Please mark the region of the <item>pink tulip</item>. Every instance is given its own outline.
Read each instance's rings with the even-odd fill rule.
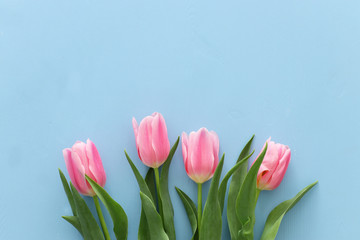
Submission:
[[[267,141],[268,145],[267,151],[264,158],[257,175],[257,188],[260,190],[273,190],[279,186],[284,176],[290,161],[291,156],[291,152],[289,147],[282,144],[276,143],[269,138]]]
[[[85,174],[87,175],[101,186],[104,187],[106,180],[106,176],[103,167],[101,159],[96,147],[93,142],[88,139],[86,145],[84,142],[78,141],[71,148],[67,148],[63,150],[63,154],[68,172],[73,185],[81,194],[88,196],[94,196],[95,194],[92,188],[85,178]]]
[[[219,140],[217,134],[213,131],[209,132],[206,128],[202,128],[195,132],[191,132],[189,136],[183,132],[182,135],[182,149],[185,168],[188,175],[191,179],[197,183],[202,183],[212,178],[219,161]]]
[[[168,137],[166,124],[163,116],[159,113],[154,112],[151,116],[145,117],[140,123],[139,127],[135,118],[132,120],[136,143],[136,145],[139,157],[142,162],[149,167],[153,168],[157,168],[163,164],[166,160],[168,156],[170,149],[170,145]]]

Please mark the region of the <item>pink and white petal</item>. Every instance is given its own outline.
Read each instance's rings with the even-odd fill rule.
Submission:
[[[268,181],[271,177],[271,173],[267,170],[261,172],[259,172],[257,178],[257,188],[260,189],[265,190],[269,190],[268,187]]]
[[[288,146],[282,144],[278,144],[280,145],[279,148],[279,156],[281,159],[289,148]]]
[[[78,188],[77,189],[79,192],[85,195],[87,195],[89,191],[89,187],[86,181],[85,176],[85,169],[78,154],[76,152],[72,151],[71,154],[72,163],[74,171],[74,175],[75,177],[74,181]]]
[[[138,131],[138,143],[140,156],[139,156],[145,165],[154,167],[156,164],[156,157],[152,144],[152,132],[151,125],[153,118],[152,116],[146,116],[141,122]]]
[[[291,153],[290,148],[289,150],[285,152],[285,154],[281,160],[279,161],[279,165],[276,170],[272,175],[271,182],[270,180],[269,184],[272,189],[277,188],[280,184],[287,170],[288,166],[290,162]]]
[[[76,182],[75,174],[75,170],[72,162],[73,162],[72,158],[71,157],[71,149],[69,148],[67,148],[63,150],[63,154],[67,170],[71,180],[74,186],[78,189],[78,186]]]
[[[211,169],[213,170],[207,172],[203,172],[197,175],[198,183],[203,183],[207,181],[211,178],[212,178],[213,175],[217,165],[215,165],[215,160],[213,155],[212,155],[209,160],[209,163],[212,163]]]
[[[289,164],[286,164],[279,167],[278,171],[275,172],[272,177],[270,181],[269,180],[269,185],[271,189],[274,189],[278,187],[282,181],[285,175],[288,165]]]
[[[284,154],[281,158],[280,160],[279,158],[279,164],[277,169],[275,170],[278,171],[278,168],[285,166],[286,167],[285,170],[286,172],[287,167],[289,164],[291,157],[291,150],[289,149],[287,149]]]
[[[199,141],[199,136],[198,132],[191,132],[189,136],[188,153],[189,164],[188,167],[191,171],[193,176],[198,175],[201,173],[198,168],[194,168],[194,166],[199,166],[201,162],[201,159],[199,160],[200,153],[199,148],[200,150]],[[196,162],[198,163],[193,163]]]
[[[264,182],[262,183],[267,184],[272,178],[272,174],[274,173],[268,170],[266,170],[264,171],[258,172],[258,177],[259,181]]]
[[[154,117],[153,121],[152,122],[152,145],[156,156],[156,160],[158,165],[162,165],[167,158],[170,151],[170,145],[168,137],[166,124],[164,119],[162,115],[158,113]]]
[[[190,151],[191,153],[192,162],[191,163],[194,170],[196,174],[201,176],[205,176],[211,173],[214,162],[213,147],[213,143],[212,143],[210,135],[206,128],[201,128],[196,134],[195,136],[193,146],[191,142],[189,145],[194,149]]]
[[[188,156],[187,159],[185,163],[185,169],[189,177],[193,176],[195,174],[191,164],[191,160]]]
[[[197,174],[193,168],[192,162],[195,160],[192,158],[193,154],[192,153],[194,150],[194,145],[191,145],[196,137],[196,133],[193,131],[188,135],[190,136],[186,136],[186,146],[187,156],[186,160],[185,167],[186,170],[188,175],[193,181],[198,182],[198,180],[196,176]]]
[[[216,155],[218,160],[219,154],[219,138],[217,134],[215,133],[217,132],[211,131],[210,130],[210,134],[213,144],[213,153],[215,157]],[[216,160],[216,157],[215,158]]]
[[[190,133],[187,138],[188,142],[187,140],[187,153],[188,157],[189,157],[194,149],[196,150],[197,148],[193,147],[198,143],[196,141],[197,137],[197,133],[193,131],[191,132]]]
[[[186,133],[184,132],[183,131],[181,138],[182,147],[182,151],[184,163],[185,168],[187,168],[187,156],[188,150],[187,152],[188,142],[188,137]]]
[[[72,146],[72,151],[75,152],[76,152],[80,159],[82,164],[85,169],[86,173],[88,171],[89,163],[86,154],[86,144],[84,142],[78,141]]]
[[[272,172],[274,172],[278,165],[279,161],[278,149],[274,142],[269,142],[267,151],[264,158],[262,165],[268,169]]]
[[[210,134],[212,136],[213,148],[214,160],[212,170],[210,175],[209,178],[213,178],[212,177],[218,165],[219,161],[219,139],[217,134],[213,131],[211,131]]]
[[[90,172],[89,177],[96,181],[100,186],[104,187],[106,182],[106,175],[103,166],[101,158],[95,145],[90,139],[87,140],[86,149],[86,153],[89,160],[89,168]]]

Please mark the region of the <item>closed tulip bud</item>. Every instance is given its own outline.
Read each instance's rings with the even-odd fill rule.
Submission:
[[[217,134],[213,131],[209,132],[206,128],[202,128],[195,132],[191,132],[188,137],[187,133],[182,133],[182,149],[185,169],[188,175],[191,179],[197,183],[201,183],[205,182],[210,179],[213,175],[218,164],[219,160],[218,153],[219,155],[219,140]]]
[[[262,163],[258,172],[257,179],[257,188],[260,190],[273,190],[279,186],[284,176],[291,158],[291,152],[288,146],[271,141],[271,137],[267,141],[268,145],[267,150]]]
[[[153,168],[157,168],[163,164],[166,160],[170,151],[170,145],[168,137],[166,124],[163,116],[159,113],[154,112],[151,116],[146,117],[140,122],[139,126],[135,118],[132,120],[136,143],[136,145],[139,157],[142,162],[149,167]]]
[[[71,148],[67,148],[63,150],[63,154],[68,172],[73,185],[81,194],[88,196],[94,196],[95,194],[92,188],[85,178],[85,175],[87,175],[101,186],[104,187],[106,180],[106,175],[102,163],[101,159],[96,147],[93,142],[88,139],[86,145],[84,142],[78,141]]]

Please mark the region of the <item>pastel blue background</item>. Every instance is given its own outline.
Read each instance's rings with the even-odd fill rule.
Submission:
[[[68,177],[61,151],[78,140],[92,139],[98,147],[107,175],[106,189],[126,210],[129,220],[129,239],[136,239],[140,210],[139,189],[122,151],[126,148],[143,175],[147,171],[137,157],[131,119],[134,115],[139,120],[155,111],[161,112],[166,120],[171,145],[182,131],[190,132],[204,126],[219,133],[221,152],[226,152],[225,172],[232,167],[242,147],[252,134],[256,134],[254,145],[257,155],[265,140],[270,136],[276,141],[289,145],[292,150],[292,159],[282,184],[274,191],[261,193],[256,214],[257,218],[255,239],[259,239],[267,215],[278,203],[291,197],[308,184],[319,179],[319,184],[285,217],[277,236],[278,240],[358,239],[360,209],[359,205],[360,127],[359,97],[360,83],[360,0],[322,0],[210,1],[118,1],[76,0],[50,1],[0,0],[0,159],[1,163],[0,226],[0,239],[80,239],[79,234],[60,216],[72,214],[59,179],[57,168],[61,168]],[[190,229],[185,212],[173,186],[179,187],[196,200],[196,186],[187,176],[183,166],[181,148],[179,148],[171,165],[169,186],[175,210],[175,221],[178,239],[190,239]],[[223,225],[223,239],[229,239],[226,220]],[[208,182],[204,187],[205,194],[209,186]],[[105,216],[110,225],[109,215]]]

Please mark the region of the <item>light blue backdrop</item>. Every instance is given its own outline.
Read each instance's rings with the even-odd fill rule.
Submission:
[[[280,202],[291,197],[301,189],[316,180],[320,183],[284,218],[277,239],[282,240],[357,239],[360,213],[359,203],[360,129],[359,97],[360,83],[360,1],[321,0],[231,1],[120,1],[74,0],[52,1],[0,0],[0,152],[2,192],[0,196],[0,239],[80,239],[79,233],[60,217],[71,213],[58,176],[58,166],[67,174],[61,151],[78,140],[92,139],[99,149],[107,175],[106,189],[125,209],[129,218],[129,240],[136,239],[140,209],[139,189],[122,151],[126,148],[143,174],[147,171],[137,158],[131,120],[134,115],[139,120],[155,111],[161,112],[166,119],[171,145],[182,131],[190,132],[204,126],[219,133],[221,152],[226,152],[225,172],[233,166],[242,147],[252,134],[256,134],[254,146],[258,152],[269,135],[276,141],[289,145],[292,150],[292,159],[282,184],[274,192],[262,192],[256,212],[257,219],[255,239],[259,239],[267,214]],[[170,190],[175,210],[175,221],[178,239],[190,239],[190,229],[185,212],[173,186],[178,186],[196,200],[196,185],[186,176],[179,147],[170,170]],[[223,239],[229,239],[226,220],[223,225]]]

